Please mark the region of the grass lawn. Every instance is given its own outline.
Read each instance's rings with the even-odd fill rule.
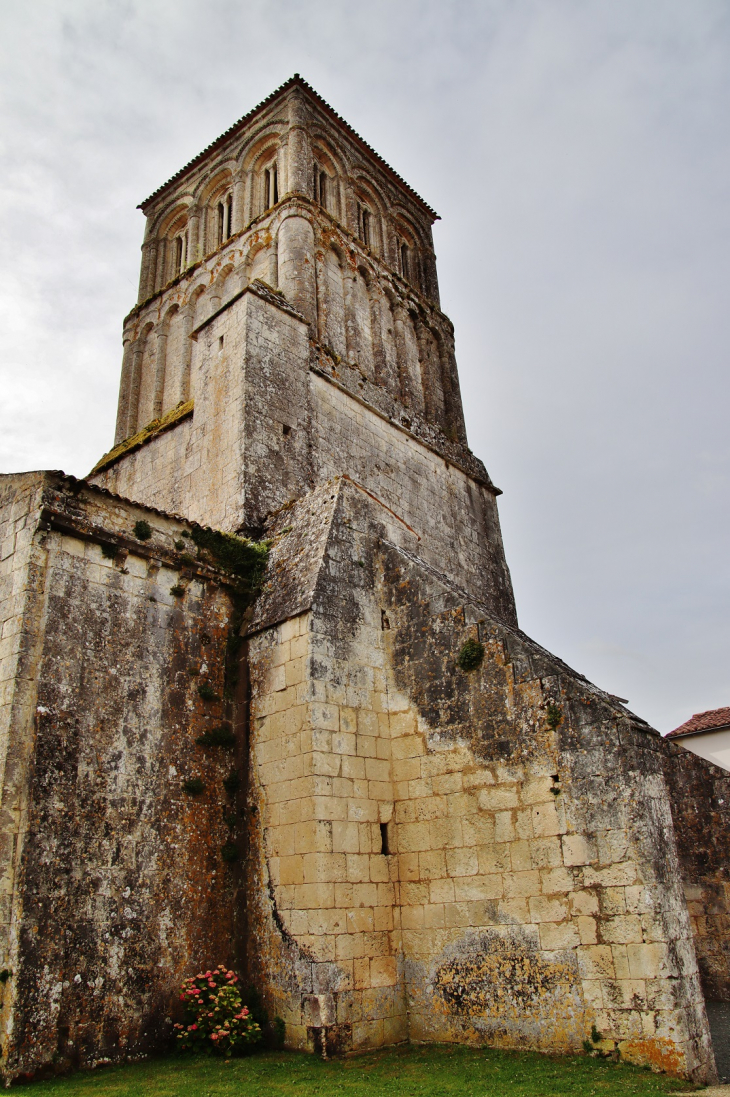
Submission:
[[[393,1097],[492,1097],[648,1097],[690,1089],[685,1083],[630,1066],[586,1057],[549,1057],[532,1053],[513,1053],[448,1046],[403,1046],[357,1057],[326,1061],[300,1053],[268,1052],[229,1061],[213,1058],[161,1059],[120,1067],[107,1068],[34,1084],[24,1091],[37,1097],[263,1097],[316,1096],[323,1097],[360,1097],[384,1094]]]

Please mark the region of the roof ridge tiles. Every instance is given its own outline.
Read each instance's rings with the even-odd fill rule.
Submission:
[[[280,95],[291,87],[298,86],[302,88],[342,126],[372,158],[415,198],[434,220],[439,220],[440,216],[436,212],[387,162],[371,145],[366,142],[342,116],[338,114],[310,84],[300,74],[296,73],[278,87],[250,111],[235,122],[217,138],[189,161],[136,207],[144,211],[148,205],[199,163],[212,151],[221,145],[241,127],[274,101]]]

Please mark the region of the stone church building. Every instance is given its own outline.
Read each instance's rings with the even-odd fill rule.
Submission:
[[[499,526],[496,486],[467,444],[450,320],[441,312],[431,229],[437,214],[300,76],[294,76],[146,199],[139,300],[125,320],[116,442],[84,481],[53,471],[0,476],[0,848],[2,1059],[6,1079],[150,1053],[169,1045],[180,982],[203,966],[230,963],[262,991],[268,1012],[285,1020],[287,1046],[334,1054],[412,1040],[573,1052],[589,1046],[702,1082],[716,1077],[705,1002],[730,998],[727,894],[729,775],[657,735],[646,723],[520,632]]]

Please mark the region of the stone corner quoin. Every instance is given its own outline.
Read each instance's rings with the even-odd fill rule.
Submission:
[[[126,319],[116,438],[86,481],[52,472],[0,476],[0,720],[2,933],[0,1038],[5,1079],[161,1051],[170,1044],[180,982],[194,971],[225,962],[260,989],[270,1015],[283,1018],[287,1046],[330,1054],[416,1040],[577,1053],[585,1046],[704,1083],[717,1078],[704,1001],[730,998],[726,868],[730,846],[723,772],[672,743],[519,631],[497,514],[498,489],[467,445],[451,323],[440,309],[431,227],[436,214],[303,80],[293,77],[141,204],[146,217],[139,299]],[[225,534],[266,545],[258,554]]]

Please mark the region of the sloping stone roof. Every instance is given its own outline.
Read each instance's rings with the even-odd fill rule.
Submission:
[[[220,147],[238,131],[253,120],[259,113],[292,87],[296,86],[306,91],[310,98],[345,130],[350,138],[374,160],[393,179],[410,194],[435,221],[441,218],[425,201],[329,104],[297,73],[295,74],[239,120],[180,169],[137,207],[144,212],[147,206],[169,187],[202,161],[209,153]]]
[[[687,721],[669,733],[667,737],[686,735],[730,726],[730,707],[723,707],[713,710],[708,710],[694,715]]]

